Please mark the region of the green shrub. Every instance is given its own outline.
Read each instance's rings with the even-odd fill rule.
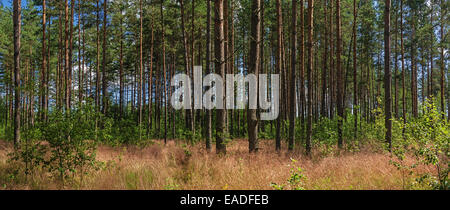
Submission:
[[[290,176],[287,180],[285,184],[281,184],[271,183],[271,186],[276,190],[305,190],[303,186],[304,182],[307,178],[303,173],[303,169],[299,167],[296,167],[295,164],[297,160],[291,158],[292,167],[290,170]]]
[[[414,173],[412,169],[420,165],[431,166],[435,169],[435,173],[424,173],[416,174],[419,176],[413,184],[425,185],[435,189],[449,190],[448,176],[450,170],[449,169],[449,159],[450,153],[449,149],[450,137],[450,127],[446,120],[442,120],[441,115],[432,99],[427,99],[424,103],[424,113],[416,119],[411,119],[404,125],[405,131],[404,135],[400,138],[398,133],[394,138],[393,145],[394,148],[393,153],[396,157],[396,161],[390,161],[400,170],[405,170],[410,174]],[[411,165],[406,165],[404,161],[406,154],[413,154],[416,161]]]

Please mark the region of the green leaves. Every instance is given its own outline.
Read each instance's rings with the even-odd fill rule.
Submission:
[[[291,190],[305,190],[303,186],[305,184],[302,182],[308,178],[303,174],[303,169],[300,167],[293,166],[290,170],[290,177],[287,179],[287,183],[279,185],[273,182],[272,181],[271,186],[276,190],[286,190],[284,189]],[[291,161],[294,166],[297,161],[298,160],[296,160],[291,158]]]
[[[435,189],[448,189],[448,178],[449,166],[448,162],[450,137],[448,133],[450,129],[449,125],[446,121],[441,119],[441,113],[439,112],[434,104],[433,99],[427,99],[424,103],[424,114],[415,119],[412,119],[407,123],[401,126],[405,129],[404,137],[402,138],[394,135],[393,142],[394,149],[393,154],[397,160],[390,162],[400,170],[408,170],[412,173],[412,169],[420,165],[433,166],[435,170],[434,173],[419,173],[416,184],[423,184]],[[408,166],[404,160],[408,154],[413,155],[416,161],[416,162]]]

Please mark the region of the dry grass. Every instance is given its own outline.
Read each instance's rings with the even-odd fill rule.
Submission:
[[[161,141],[157,141],[152,145],[141,148],[135,146],[119,147],[114,148],[106,146],[99,146],[97,159],[106,163],[106,167],[98,171],[94,171],[84,177],[83,185],[73,184],[66,185],[64,189],[191,189],[195,190],[218,189],[227,189],[231,190],[244,189],[249,190],[274,189],[269,185],[273,182],[280,184],[286,182],[290,175],[290,169],[295,166],[302,168],[307,178],[303,185],[305,189],[403,189],[402,175],[393,165],[389,164],[390,157],[387,153],[376,152],[366,149],[356,153],[348,153],[321,158],[316,153],[311,159],[303,157],[301,150],[290,153],[283,152],[279,154],[273,151],[273,141],[261,141],[261,151],[257,154],[248,154],[248,143],[244,140],[236,140],[228,145],[228,154],[224,156],[216,155],[214,149],[210,154],[205,151],[202,145],[183,147],[170,140],[165,147]],[[61,185],[44,172],[39,170],[32,178],[20,180],[20,177],[11,178],[6,154],[11,150],[11,145],[0,141],[0,188],[11,189],[60,189]],[[432,171],[432,168],[423,167],[416,170],[427,171]],[[414,177],[406,176],[406,181],[411,181]],[[299,161],[292,163],[291,158]]]

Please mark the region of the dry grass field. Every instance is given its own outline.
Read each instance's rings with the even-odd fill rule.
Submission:
[[[104,163],[100,170],[91,171],[82,178],[76,178],[63,184],[43,169],[35,171],[33,175],[26,176],[12,173],[20,166],[7,163],[7,154],[12,151],[12,144],[0,141],[0,189],[126,189],[132,190],[137,189],[152,190],[156,189],[217,190],[267,190],[274,189],[270,183],[285,184],[289,178],[291,169],[300,167],[305,178],[300,185],[306,190],[335,190],[410,189],[406,183],[412,183],[415,177],[401,172],[388,162],[391,160],[389,153],[377,151],[370,147],[364,148],[357,152],[343,152],[339,155],[333,154],[323,157],[318,153],[307,159],[300,150],[289,153],[283,147],[283,152],[277,154],[274,150],[273,141],[265,140],[260,143],[261,151],[257,154],[248,154],[248,142],[244,140],[235,140],[228,145],[228,153],[224,156],[217,156],[214,150],[208,154],[201,144],[194,146],[184,146],[171,141],[165,146],[162,141],[155,141],[145,147],[129,146],[114,147],[104,146],[99,146],[96,159]],[[432,171],[432,168],[420,167],[414,170]]]

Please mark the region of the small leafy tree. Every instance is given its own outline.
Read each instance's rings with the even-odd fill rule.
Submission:
[[[300,167],[296,167],[295,164],[297,160],[291,158],[291,162],[294,166],[290,169],[290,176],[287,180],[287,183],[283,184],[281,184],[271,183],[271,186],[276,190],[305,190],[303,186],[305,184],[303,183],[307,178],[303,173],[303,169]]]
[[[63,184],[67,178],[73,178],[77,175],[79,175],[82,183],[83,176],[86,172],[88,168],[97,168],[95,157],[97,144],[93,139],[95,138],[95,119],[97,114],[89,103],[69,113],[64,113],[57,111],[53,112],[49,118],[49,122],[44,125],[42,129],[43,139],[49,143],[49,157],[46,163],[53,174],[58,175]]]
[[[449,186],[448,182],[449,166],[449,158],[450,154],[449,150],[450,136],[450,130],[449,125],[446,121],[441,119],[441,114],[437,109],[432,99],[427,99],[424,103],[424,114],[416,119],[412,119],[405,125],[405,133],[404,138],[395,137],[393,154],[397,160],[390,162],[403,172],[401,173],[407,172],[413,175],[413,169],[420,165],[433,166],[435,170],[435,173],[422,173],[416,175],[420,176],[416,180],[418,184],[424,184],[434,189],[448,190]],[[415,158],[416,162],[407,166],[404,161],[407,154],[412,154]]]
[[[14,151],[8,154],[9,158],[8,162],[19,162],[24,164],[25,166],[23,169],[26,176],[28,178],[29,174],[32,178],[36,169],[45,167],[44,162],[46,164],[45,155],[49,147],[38,140],[41,136],[40,130],[36,128],[31,128],[27,129],[23,132],[23,137],[25,141],[21,141],[19,146],[16,147]],[[18,174],[18,171],[14,172]]]

